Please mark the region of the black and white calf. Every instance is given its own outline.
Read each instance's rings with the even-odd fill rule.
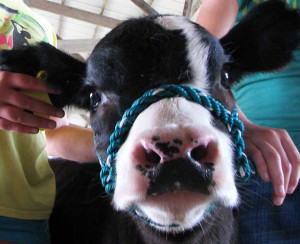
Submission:
[[[98,164],[87,164],[65,163],[54,167],[57,179],[57,199],[50,221],[50,226],[53,243],[141,244],[180,243],[193,244],[197,243],[214,244],[234,243],[234,221],[232,209],[238,205],[239,199],[235,182],[234,159],[234,149],[226,127],[205,108],[183,98],[175,97],[154,103],[137,117],[126,140],[118,152],[116,158],[116,185],[111,199],[100,185]],[[229,88],[244,75],[253,72],[276,70],[284,66],[292,59],[292,52],[298,47],[300,40],[300,19],[297,11],[287,9],[283,1],[269,1],[255,8],[221,40],[217,40],[203,28],[182,17],[169,15],[163,16],[153,16],[125,21],[113,30],[98,43],[86,64],[82,63],[46,44],[42,44],[8,52],[2,52],[0,58],[1,67],[10,71],[22,72],[35,76],[38,71],[47,70],[49,83],[63,90],[63,95],[51,95],[52,102],[58,106],[74,105],[91,111],[91,124],[96,136],[95,147],[98,154],[105,159],[110,136],[116,123],[135,100],[148,90],[167,84],[186,84],[206,92],[221,102],[231,112],[235,104]],[[204,168],[209,172],[208,176],[202,173]]]

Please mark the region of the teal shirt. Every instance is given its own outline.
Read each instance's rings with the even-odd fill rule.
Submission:
[[[234,87],[233,92],[238,104],[242,110],[251,121],[255,123],[263,126],[286,129],[289,133],[299,150],[300,148],[300,50],[295,52],[293,61],[290,65],[279,72],[267,73],[260,73],[246,77],[238,84]],[[238,0],[240,7],[237,22],[242,15],[244,15],[252,6],[264,0]],[[300,7],[300,0],[287,0],[287,1],[291,7]]]
[[[239,21],[241,17],[242,17],[247,14],[248,10],[252,8],[254,6],[258,4],[269,0],[238,0],[239,6],[239,10],[237,18],[237,21]],[[287,3],[293,8],[299,8],[300,6],[300,0],[286,0]]]

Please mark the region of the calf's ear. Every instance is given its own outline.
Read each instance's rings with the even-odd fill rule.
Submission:
[[[220,41],[228,57],[228,61],[224,66],[224,71],[229,74],[230,79],[229,86],[238,81],[246,74],[258,72],[265,72],[274,71],[284,67],[293,59],[293,52],[299,47],[300,41],[300,19],[299,10],[288,8],[285,2],[278,0],[272,0],[258,5],[250,10],[246,16],[223,37]]]
[[[89,109],[89,95],[92,90],[93,89],[84,83],[86,64],[59,50],[49,44],[42,42],[32,46],[25,46],[13,49],[14,50],[2,50],[0,53],[0,64],[1,70],[9,71],[10,72],[23,73],[35,77],[39,71],[46,71],[48,85],[61,91],[62,95],[49,94],[51,101],[55,106],[62,107],[72,105],[79,107]]]

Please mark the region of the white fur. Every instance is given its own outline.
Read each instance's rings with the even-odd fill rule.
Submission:
[[[164,99],[152,105],[139,115],[132,127],[127,139],[118,152],[116,160],[116,165],[117,179],[113,202],[116,208],[120,210],[124,210],[133,205],[137,206],[152,220],[161,224],[167,224],[180,223],[180,230],[191,228],[202,218],[208,205],[214,200],[218,200],[222,202],[227,206],[235,206],[238,201],[238,196],[234,181],[234,174],[232,162],[232,150],[231,141],[229,135],[217,129],[211,124],[212,116],[208,110],[197,104],[188,101],[183,98],[174,98],[170,99]],[[136,170],[136,165],[140,164],[134,156],[134,151],[143,140],[162,133],[167,134],[181,138],[190,138],[191,131],[196,131],[201,136],[215,138],[219,143],[218,157],[214,161],[213,181],[217,184],[210,188],[211,194],[209,197],[205,195],[179,191],[157,197],[146,197],[147,188],[149,184],[148,179]],[[157,227],[169,231],[168,227]]]
[[[190,66],[191,66],[192,74],[194,78],[192,86],[199,89],[207,92],[207,86],[209,81],[207,76],[208,58],[209,48],[204,41],[201,40],[201,36],[196,29],[195,25],[182,16],[161,16],[156,19],[156,22],[166,29],[171,30],[182,30],[182,33],[186,36],[188,46],[187,47],[188,55],[187,55]]]
[[[212,116],[208,110],[197,104],[188,101],[183,98],[171,98],[162,100],[152,105],[139,115],[132,127],[127,139],[120,149],[117,155],[116,162],[117,181],[113,201],[116,209],[125,210],[133,205],[138,207],[147,218],[154,222],[165,226],[166,227],[153,226],[158,229],[166,231],[182,231],[193,228],[205,215],[207,209],[212,202],[216,200],[229,207],[234,206],[238,203],[238,195],[234,182],[233,157],[233,151],[231,143],[230,136],[214,127],[211,122]],[[173,138],[181,138],[187,145],[192,135],[196,133],[201,138],[217,141],[219,145],[216,155],[214,157],[214,163],[213,180],[216,184],[209,187],[210,195],[208,195],[180,190],[162,195],[150,197],[146,195],[149,184],[149,179],[138,171],[135,167],[143,163],[137,160],[135,150],[155,135],[161,135]],[[182,17],[176,16],[162,16],[155,19],[156,23],[169,30],[182,30],[182,34],[186,36],[187,42],[188,60],[192,71],[193,79],[190,85],[206,92],[209,82],[207,73],[209,48],[202,39],[194,24]],[[178,228],[169,228],[168,225],[179,224]]]

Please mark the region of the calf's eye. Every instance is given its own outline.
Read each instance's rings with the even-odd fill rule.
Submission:
[[[221,78],[221,83],[225,88],[229,89],[230,87],[230,77],[228,72],[224,71],[223,71],[221,75],[222,75]]]
[[[90,109],[94,111],[97,109],[101,102],[101,94],[99,94],[99,93],[95,91],[95,92],[90,93]]]

